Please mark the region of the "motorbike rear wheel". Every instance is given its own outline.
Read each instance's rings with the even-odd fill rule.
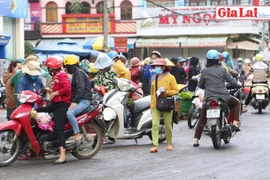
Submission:
[[[258,104],[258,113],[261,114],[262,114],[262,103],[260,101]]]
[[[159,143],[163,143],[166,139],[165,126],[165,125],[160,123],[159,128],[159,134],[158,141]],[[152,141],[152,131],[148,133],[148,135],[151,141]]]
[[[189,111],[188,118],[188,127],[192,129],[193,128],[195,127],[198,121],[199,116],[198,118],[197,114],[195,110],[196,110],[196,108],[195,104],[192,104],[192,105]]]
[[[86,131],[86,137],[85,137],[83,132],[81,132],[82,138],[82,146],[85,142],[85,144],[91,143],[91,146],[87,148],[78,148],[73,150],[71,154],[77,158],[80,159],[89,159],[96,155],[99,151],[101,149],[103,137],[103,134],[100,127],[94,123],[92,122],[85,124],[84,127]]]
[[[0,134],[0,167],[5,167],[10,165],[16,161],[22,148],[22,139],[18,136],[16,135],[14,131],[1,131]]]
[[[220,127],[220,123],[218,120],[218,123],[216,125],[212,126],[211,127],[211,136],[214,148],[217,149],[219,149],[221,145],[221,136]]]

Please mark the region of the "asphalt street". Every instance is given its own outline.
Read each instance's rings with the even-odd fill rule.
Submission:
[[[270,137],[270,112],[268,107],[262,114],[258,114],[257,111],[249,107],[247,113],[243,114],[241,118],[242,122],[241,132],[234,137],[229,144],[222,144],[221,149],[215,150],[209,137],[203,135],[200,143],[200,147],[193,147],[192,142],[195,129],[189,129],[187,125],[187,121],[180,121],[179,124],[174,126],[173,137],[173,142],[174,150],[170,152],[166,151],[166,143],[160,145],[159,152],[154,154],[148,153],[151,147],[151,142],[148,137],[140,138],[137,146],[134,140],[118,140],[115,145],[104,145],[99,153],[93,158],[89,160],[79,160],[68,154],[68,163],[61,165],[52,165],[58,156],[52,156],[46,157],[46,160],[29,160],[23,161],[17,160],[11,167],[0,168],[0,180],[26,180],[34,180],[38,179],[42,180],[61,179],[69,180],[108,179],[124,179],[139,180],[150,179],[209,180],[215,179],[222,180],[266,180],[270,179],[270,174],[269,170],[270,164],[270,152],[269,154],[270,145],[269,141]],[[0,109],[1,118],[0,122],[4,122],[4,111]]]

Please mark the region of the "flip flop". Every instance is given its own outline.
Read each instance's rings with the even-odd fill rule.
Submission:
[[[107,140],[103,142],[103,145],[112,144],[116,143],[114,142],[116,141]]]

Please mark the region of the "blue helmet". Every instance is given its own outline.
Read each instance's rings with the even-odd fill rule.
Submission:
[[[228,59],[230,58],[230,54],[226,51],[222,53],[222,58],[227,60]]]
[[[211,60],[220,60],[220,55],[218,51],[214,50],[209,50],[206,55],[206,59]]]
[[[118,58],[118,53],[115,51],[111,51],[107,54],[112,60],[115,59],[117,56]]]

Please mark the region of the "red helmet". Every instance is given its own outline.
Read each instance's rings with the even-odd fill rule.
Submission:
[[[62,58],[58,56],[54,56],[50,57],[46,60],[45,65],[50,68],[53,69],[58,69],[62,66],[62,62],[63,62]]]

